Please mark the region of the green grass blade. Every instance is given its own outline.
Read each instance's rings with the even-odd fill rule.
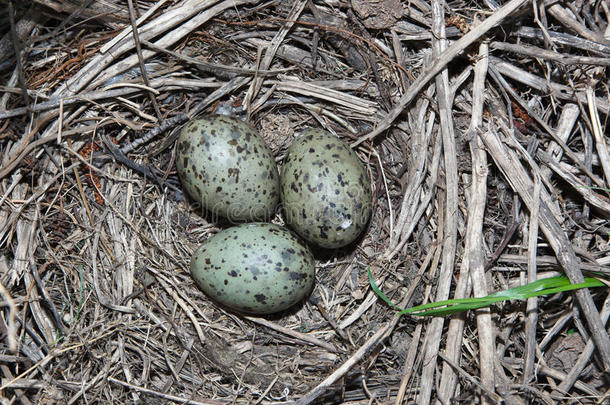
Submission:
[[[378,287],[375,283],[370,268],[367,269],[370,283],[373,290],[389,305],[393,308],[399,311],[397,315],[409,314],[419,316],[444,316],[480,308],[487,307],[495,303],[508,300],[524,300],[533,297],[552,294],[584,288],[599,287],[606,286],[603,282],[596,278],[590,277],[585,277],[584,283],[571,284],[569,280],[566,276],[559,276],[543,279],[521,286],[512,288],[494,293],[484,297],[453,299],[430,303],[405,309],[398,308]]]
[[[367,269],[369,280],[371,287],[376,294],[385,302],[392,308],[400,311],[402,309],[397,306],[391,302],[391,301],[378,287],[375,282],[373,278],[372,273],[369,266]]]

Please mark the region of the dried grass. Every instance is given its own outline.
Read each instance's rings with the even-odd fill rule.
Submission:
[[[192,0],[120,2],[115,0],[38,0],[30,3],[9,1],[1,18],[0,86],[0,395],[6,403],[144,403],[153,402],[205,404],[254,403],[515,403],[602,403],[607,400],[610,347],[606,325],[610,311],[607,288],[508,303],[447,319],[397,318],[370,290],[365,269],[369,267],[385,292],[402,307],[450,297],[480,296],[560,271],[579,282],[583,271],[609,272],[610,263],[610,180],[608,122],[610,107],[607,66],[610,59],[610,6],[604,0],[546,4],[522,0],[458,2],[391,1],[320,1]],[[185,200],[174,167],[173,141],[182,124],[194,116],[220,110],[244,117],[260,129],[279,162],[295,133],[306,127],[322,127],[349,141],[367,165],[374,187],[374,213],[366,234],[355,246],[333,252],[317,252],[317,283],[310,300],[283,314],[258,318],[229,313],[215,306],[194,284],[187,270],[192,251],[225,224],[212,223]]]

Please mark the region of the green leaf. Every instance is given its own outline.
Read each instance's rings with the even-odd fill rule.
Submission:
[[[606,286],[603,282],[596,278],[590,277],[586,277],[583,283],[572,284],[566,276],[559,276],[543,279],[521,286],[497,292],[484,297],[453,299],[425,304],[405,309],[398,308],[378,287],[374,281],[370,268],[368,270],[369,281],[373,290],[389,305],[394,309],[399,311],[397,315],[409,314],[417,316],[444,316],[490,306],[495,303],[508,300],[524,300],[533,297],[552,294],[584,288],[599,287]]]
[[[391,302],[391,301],[378,287],[375,282],[373,278],[372,273],[369,266],[367,269],[370,284],[374,292],[392,308],[400,311],[401,309]]]

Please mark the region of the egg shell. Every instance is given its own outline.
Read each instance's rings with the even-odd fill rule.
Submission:
[[[211,115],[190,122],[184,126],[177,141],[177,169],[184,187],[193,200],[211,213],[213,219],[222,216],[233,222],[258,221],[270,220],[274,216],[279,200],[279,175],[273,155],[258,132],[247,123],[231,117],[220,115]]]
[[[289,308],[300,301],[312,291],[315,275],[315,263],[309,248],[287,229],[271,223],[258,222],[238,225],[221,231],[204,242],[193,255],[190,266],[191,273],[198,286],[211,298],[220,304],[235,311],[254,314],[269,314]]]
[[[355,240],[365,228],[371,214],[371,190],[369,178],[364,166],[355,153],[347,144],[332,134],[320,129],[310,129],[304,131],[289,148],[281,170],[280,185],[281,200],[287,224],[303,238],[324,248],[336,248],[346,246]]]

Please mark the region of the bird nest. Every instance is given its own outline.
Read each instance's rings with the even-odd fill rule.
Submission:
[[[476,311],[436,318],[398,316],[372,289],[366,270],[395,305],[405,307],[452,298],[481,296],[560,273],[577,283],[588,273],[606,280],[610,267],[610,169],[608,127],[610,100],[607,69],[610,64],[610,5],[604,0],[568,2],[379,0],[324,1],[188,0],[44,0],[9,2],[2,5],[0,52],[0,394],[7,403],[187,403],[191,404],[276,403],[510,403],[602,403],[607,399],[610,341],[605,327],[610,309],[608,288],[585,289],[520,301],[507,301]],[[363,238],[348,248],[316,253],[316,285],[310,297],[298,307],[276,315],[256,317],[229,312],[212,303],[195,285],[187,268],[194,249],[224,226],[197,210],[184,194],[175,169],[174,141],[185,121],[217,111],[238,116],[260,130],[279,164],[295,134],[307,127],[323,128],[349,143],[366,166],[373,188],[373,214]]]

